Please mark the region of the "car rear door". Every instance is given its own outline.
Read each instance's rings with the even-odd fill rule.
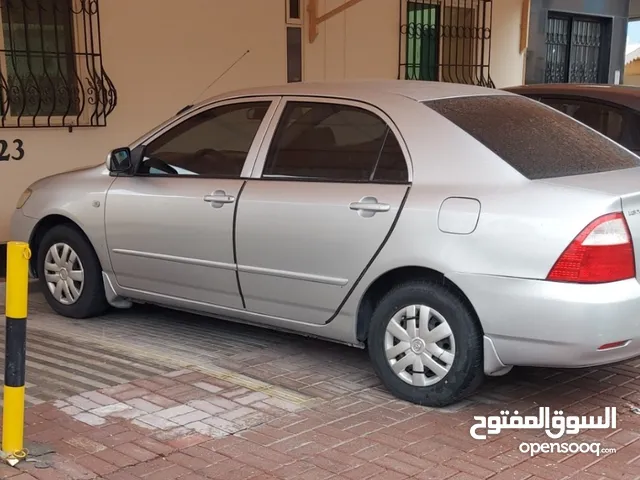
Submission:
[[[411,174],[403,141],[384,113],[372,107],[349,101],[298,97],[282,101],[266,136],[272,140],[263,145],[251,179],[247,181],[239,202],[236,225],[238,273],[247,311],[321,325],[331,318],[385,242],[393,227],[409,189]]]
[[[243,308],[237,280],[233,238],[233,221],[243,184],[251,171],[260,145],[279,98],[265,97],[221,102],[192,115],[158,134],[148,142],[143,161],[135,175],[118,177],[108,192],[105,217],[108,248],[114,272],[119,286],[153,297],[158,303],[198,302],[198,308],[206,308],[206,304]]]

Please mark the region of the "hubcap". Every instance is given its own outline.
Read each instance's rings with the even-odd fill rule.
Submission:
[[[45,280],[52,295],[60,304],[69,305],[74,304],[79,298],[82,293],[84,285],[84,271],[82,263],[74,250],[68,245],[64,243],[56,243],[47,252],[44,262],[44,266]]]
[[[397,376],[407,383],[414,386],[430,386],[442,380],[448,373],[455,359],[455,340],[449,324],[441,314],[435,310],[423,305],[414,305],[404,308],[395,314],[389,322],[385,335],[385,353],[390,366]]]

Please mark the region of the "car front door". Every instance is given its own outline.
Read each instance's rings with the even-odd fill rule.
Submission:
[[[345,101],[295,98],[281,104],[267,136],[273,140],[261,150],[253,177],[245,186],[239,203],[236,227],[238,272],[247,310],[261,314],[320,325],[330,320],[388,237],[408,191],[411,177],[402,140],[383,113],[372,107]]]
[[[170,303],[176,299],[235,308],[244,307],[239,293],[234,253],[233,222],[238,200],[246,177],[250,174],[259,147],[277,102],[273,97],[220,103],[200,111],[157,135],[147,143],[143,160],[134,175],[117,177],[108,193],[106,207],[106,234],[111,261],[118,284],[122,287],[155,296],[162,303],[162,296]]]

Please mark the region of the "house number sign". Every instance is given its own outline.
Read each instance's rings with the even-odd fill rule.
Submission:
[[[4,139],[0,139],[0,162],[12,160],[19,161],[23,159],[25,155],[24,146],[24,142],[20,139],[14,139],[11,143]]]

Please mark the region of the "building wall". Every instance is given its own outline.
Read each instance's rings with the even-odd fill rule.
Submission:
[[[640,86],[640,74],[635,74],[633,75],[625,76],[625,85],[634,86]]]
[[[526,83],[532,84],[544,82],[546,50],[546,26],[549,11],[572,13],[612,18],[611,50],[608,68],[608,82],[613,83],[615,79],[615,72],[619,71],[621,77],[624,70],[624,64],[629,8],[630,0],[531,0],[531,14],[529,40],[526,63]]]
[[[304,81],[326,81],[359,78],[397,78],[398,73],[399,25],[399,2],[386,0],[364,0],[318,26],[318,36],[313,43],[308,43],[306,32],[304,38],[305,43],[304,58]],[[318,14],[321,15],[344,3],[344,0],[318,0]]]
[[[640,60],[635,61],[630,63],[625,66],[624,79],[624,84],[629,85],[636,86],[640,86]]]
[[[320,25],[318,37],[314,43],[305,45],[305,61],[304,78],[308,81],[336,80],[346,78],[397,78],[398,72],[400,41],[399,1],[395,0],[364,0],[345,12]],[[491,76],[497,88],[521,84],[523,80],[524,54],[520,52],[519,45],[521,23],[522,0],[493,0],[493,9],[491,47]],[[345,0],[319,0],[319,14],[323,13],[342,4]],[[458,0],[457,5],[463,6],[466,0]]]
[[[9,240],[9,218],[22,191],[35,180],[58,172],[102,162],[110,149],[128,144],[193,101],[217,77],[246,51],[251,50],[235,67],[205,93],[204,98],[231,89],[287,82],[285,0],[181,0],[179,9],[174,2],[154,0],[101,0],[100,7],[104,66],[118,91],[118,105],[108,120],[108,126],[100,128],[75,128],[71,134],[65,129],[1,129],[0,138],[11,144],[15,138],[24,143],[25,157],[19,161],[0,162],[0,243]],[[303,36],[303,78],[308,81],[350,78],[398,78],[400,31],[398,0],[364,0],[353,7],[320,25],[317,38],[313,44],[308,43],[306,30]],[[517,0],[494,0],[491,74],[497,88],[522,83],[523,57],[519,51],[521,1]],[[319,15],[339,5],[345,0],[318,0]]]
[[[520,52],[521,19],[522,15],[523,2],[519,0],[494,0],[493,12],[491,76],[497,88],[519,85],[523,84],[525,52]]]
[[[204,97],[226,90],[264,84],[284,82],[286,78],[285,31],[285,7],[283,1],[247,0],[182,0],[178,9],[173,2],[153,0],[109,0],[100,2],[103,55],[104,65],[118,92],[118,105],[108,120],[107,128],[75,128],[71,134],[67,129],[2,129],[0,137],[10,143],[17,137],[24,142],[25,157],[20,161],[0,162],[0,242],[9,240],[9,219],[19,195],[31,183],[39,178],[70,169],[100,163],[111,148],[126,145],[194,100],[211,82],[248,49],[250,53],[206,93]]]

